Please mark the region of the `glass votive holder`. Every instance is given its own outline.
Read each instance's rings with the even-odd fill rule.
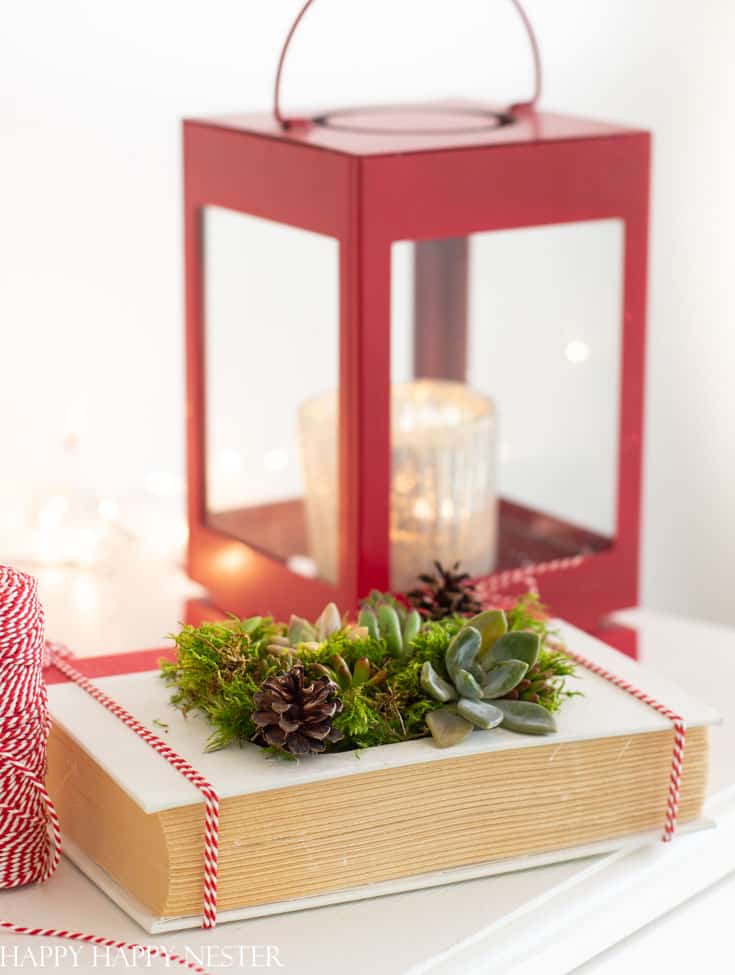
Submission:
[[[422,379],[392,386],[391,400],[390,587],[398,592],[415,586],[417,574],[430,568],[434,558],[447,565],[459,561],[472,576],[486,574],[495,567],[497,554],[496,415],[493,402],[460,382]],[[331,392],[304,402],[299,413],[299,431],[304,477],[307,536],[310,556],[320,577],[335,582],[337,573],[337,449],[336,394]]]

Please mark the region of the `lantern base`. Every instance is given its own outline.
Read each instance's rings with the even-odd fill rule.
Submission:
[[[611,539],[550,515],[502,499],[499,503],[499,539],[497,572],[525,565],[608,550],[612,545]],[[308,567],[314,564],[309,555],[306,524],[305,504],[301,498],[208,514],[207,527],[249,545],[294,567],[307,567],[300,573],[309,575]],[[428,569],[429,565],[417,567],[417,573]]]

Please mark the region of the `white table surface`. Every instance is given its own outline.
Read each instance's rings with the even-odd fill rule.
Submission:
[[[174,949],[210,950],[210,972],[265,969],[269,944],[283,966],[269,968],[302,975],[373,975],[469,975],[482,972],[494,975],[559,975],[576,969],[589,975],[642,971],[676,973],[702,970],[707,961],[732,957],[731,917],[735,898],[735,788],[724,792],[735,780],[735,629],[638,610],[618,614],[618,618],[640,628],[642,658],[717,708],[729,720],[713,732],[711,793],[719,796],[710,808],[720,827],[619,858],[597,858],[417,892],[222,926],[209,933],[190,931],[166,936],[160,941]],[[81,655],[158,645],[182,616],[182,600],[196,591],[178,572],[149,564],[127,573],[81,573],[72,569],[40,574],[50,636],[68,643]],[[0,919],[35,926],[70,927],[124,940],[144,941],[141,930],[66,860],[48,884],[0,893]],[[0,970],[46,969],[85,972],[126,969],[120,957],[93,956],[90,949],[53,957],[51,949],[71,949],[68,942],[0,934]],[[256,946],[254,955],[246,949],[243,967],[216,953],[217,946]],[[166,965],[137,958],[136,968],[165,971]],[[148,584],[155,575],[162,579],[154,589]]]

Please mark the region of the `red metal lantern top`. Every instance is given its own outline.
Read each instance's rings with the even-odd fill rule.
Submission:
[[[296,127],[308,127],[314,123],[316,119],[305,117],[288,117],[283,113],[281,103],[281,94],[282,80],[287,56],[292,40],[308,10],[313,6],[316,0],[306,0],[293,22],[287,34],[278,62],[275,80],[273,114],[276,121],[285,129]],[[527,14],[519,0],[510,0],[518,13],[527,35],[532,52],[534,77],[533,93],[530,99],[514,104],[503,114],[507,117],[535,107],[541,97],[542,87],[542,69],[539,45],[533,27]],[[460,124],[455,120],[448,125],[455,130]],[[335,117],[331,115],[326,117],[322,116],[320,121]],[[439,130],[434,118],[434,129]],[[478,124],[478,118],[471,120]]]
[[[278,61],[275,79],[272,115],[246,114],[211,118],[211,123],[358,156],[369,156],[475,146],[509,144],[601,136],[621,132],[620,127],[589,120],[575,119],[565,115],[538,112],[537,108],[542,92],[542,67],[539,45],[531,22],[520,0],[510,0],[524,27],[532,54],[533,79],[531,96],[508,106],[458,100],[409,105],[374,106],[326,111],[312,116],[291,116],[282,107],[282,84],[288,55],[294,36],[315,0],[306,0],[287,33]]]

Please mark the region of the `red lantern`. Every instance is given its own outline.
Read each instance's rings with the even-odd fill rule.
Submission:
[[[185,121],[184,129],[188,409],[189,571],[227,611],[315,614],[331,598],[346,610],[374,587],[401,589],[434,558],[459,559],[478,577],[527,565],[573,559],[569,571],[549,573],[543,580],[542,597],[558,613],[589,628],[611,610],[637,601],[650,136],[644,131],[537,111],[540,76],[535,42],[529,28],[537,67],[534,98],[507,110],[465,102],[335,111],[310,119],[286,120],[279,103],[280,75],[293,28],[280,61],[273,114]]]

